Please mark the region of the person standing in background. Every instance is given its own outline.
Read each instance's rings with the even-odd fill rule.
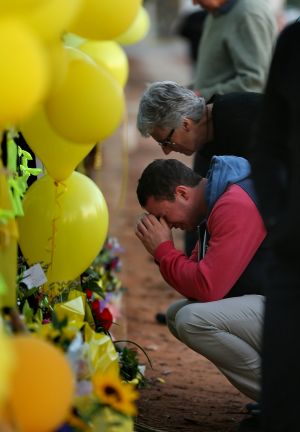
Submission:
[[[273,47],[277,32],[277,28],[273,14],[267,2],[260,0],[193,0],[193,4],[198,4],[209,12],[204,24],[204,29],[199,46],[199,53],[196,68],[194,87],[208,102],[215,94],[223,94],[235,91],[249,91],[262,92],[264,88],[271,58]]]
[[[280,32],[284,27],[287,24],[284,12],[286,1],[287,0],[265,0],[269,5],[271,10],[274,15],[277,26],[278,32]]]
[[[300,0],[286,0],[284,11],[284,19],[285,25],[288,25],[295,22],[297,20],[299,20],[300,14]]]
[[[195,6],[191,6],[192,10],[188,13],[183,14],[183,16],[179,18],[179,22],[176,28],[176,34],[177,34],[187,40],[188,44],[190,58],[192,63],[193,69],[196,67],[197,61],[199,54],[199,45],[203,30],[205,19],[208,14],[207,10],[203,9],[200,5],[196,4]],[[263,0],[269,5],[270,9],[274,16],[278,31],[281,31],[287,23],[284,10],[285,8],[286,0]],[[300,0],[291,0],[293,10],[295,10],[293,3],[298,3],[300,6]],[[186,2],[190,2],[190,0],[183,0]],[[287,0],[287,7],[288,6],[289,1]]]

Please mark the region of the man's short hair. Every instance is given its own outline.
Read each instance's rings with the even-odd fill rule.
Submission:
[[[137,196],[141,207],[145,207],[150,196],[154,197],[157,200],[165,200],[174,201],[175,197],[175,191],[177,186],[182,185],[194,187],[201,181],[202,177],[187,166],[181,162],[175,159],[156,159],[145,168],[138,182],[137,191]]]
[[[140,101],[137,117],[137,127],[142,136],[148,137],[156,127],[163,128],[168,128],[172,129],[180,126],[185,118],[189,118],[196,122],[199,122],[205,110],[205,102],[204,98],[198,96],[191,90],[171,81],[162,81],[151,84],[143,94]]]

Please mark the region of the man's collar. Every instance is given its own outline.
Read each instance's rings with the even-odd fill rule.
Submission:
[[[214,12],[213,11],[213,15],[219,16],[218,15],[226,14],[234,5],[238,0],[228,0]]]

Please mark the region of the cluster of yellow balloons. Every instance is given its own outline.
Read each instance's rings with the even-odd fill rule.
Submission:
[[[73,170],[97,142],[101,142],[116,130],[123,118],[125,104],[123,90],[128,78],[128,60],[125,52],[121,45],[135,43],[143,38],[149,30],[149,17],[140,0],[111,0],[107,2],[98,0],[2,0],[0,6],[0,131],[13,126],[18,128],[53,178],[59,181],[68,177]]]
[[[124,97],[122,91],[128,76],[128,64],[126,55],[117,41],[123,44],[134,43],[143,38],[149,29],[149,18],[140,0],[132,0],[128,2],[121,0],[111,0],[107,2],[98,0],[2,0],[0,6],[0,129],[18,125],[29,118],[40,104],[45,105],[51,126],[66,139],[71,139],[77,143],[99,141],[113,132],[122,120],[124,108]],[[69,38],[64,36],[72,33],[84,43],[72,48],[81,50],[86,56],[67,55],[66,48]],[[107,94],[112,93],[112,98],[102,97],[99,102],[94,104],[105,85]],[[93,112],[100,107],[100,113],[108,112],[112,115],[98,118]],[[92,132],[83,133],[78,124],[78,117],[87,130],[91,128]],[[76,106],[80,111],[64,109],[67,103],[69,108]]]
[[[0,8],[0,132],[13,126],[22,133],[27,143],[42,162],[48,175],[38,180],[27,192],[24,199],[25,216],[18,220],[20,237],[19,242],[22,252],[29,264],[39,261],[49,266],[47,276],[49,281],[59,282],[76,278],[93,260],[105,241],[108,227],[108,210],[102,193],[89,179],[74,172],[78,164],[91,150],[96,143],[101,142],[117,129],[123,118],[125,107],[124,88],[128,78],[128,59],[122,45],[135,43],[143,38],[149,29],[149,18],[141,0],[109,0],[1,0]]]
[[[60,35],[71,22],[79,12],[81,5],[81,0],[11,0],[5,0],[0,2],[0,90],[1,94],[0,109],[0,128],[4,129],[12,125],[16,126],[18,122],[27,117],[32,113],[38,104],[46,99],[53,75],[50,67],[51,57],[48,53],[48,48],[59,41]]]

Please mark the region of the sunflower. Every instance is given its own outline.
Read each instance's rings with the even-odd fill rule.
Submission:
[[[122,382],[118,375],[114,374],[113,371],[105,374],[101,373],[97,373],[93,376],[92,380],[94,389],[94,392],[99,399],[102,403],[110,406],[114,409],[126,415],[133,416],[137,415],[137,410],[134,402],[138,397],[138,393],[131,384],[126,383]]]

